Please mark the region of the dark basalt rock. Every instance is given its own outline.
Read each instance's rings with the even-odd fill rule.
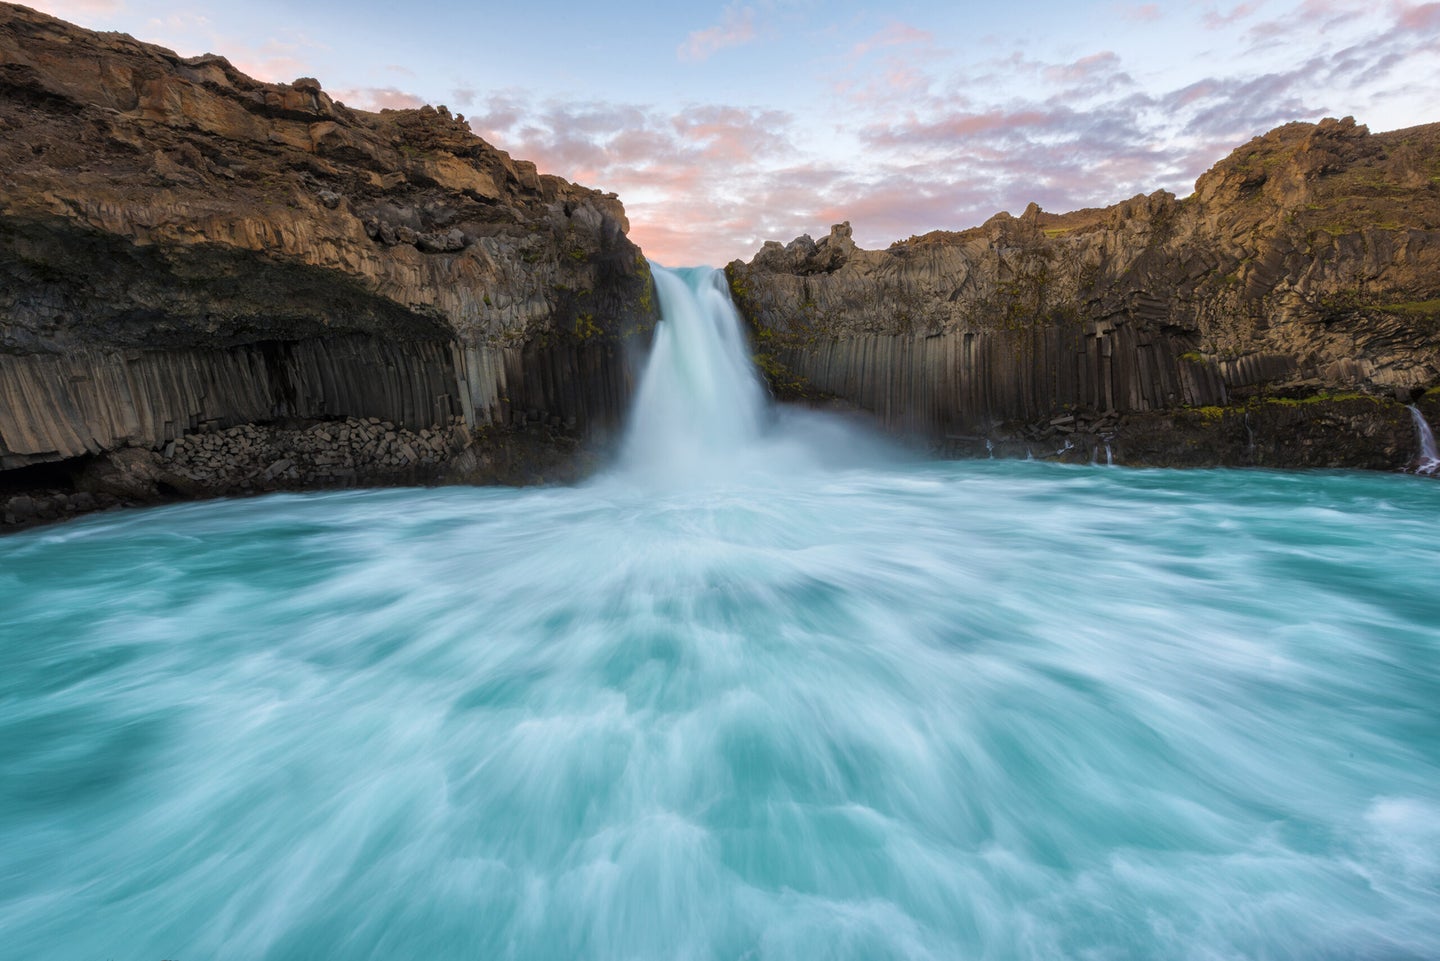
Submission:
[[[1033,450],[1057,417],[1103,425],[1085,436],[1112,438],[1112,449],[1128,463],[1403,468],[1414,454],[1413,430],[1400,430],[1406,400],[1440,384],[1440,123],[1375,136],[1349,118],[1280,127],[1240,148],[1200,178],[1193,196],[1181,200],[1163,191],[1105,208],[1050,215],[1032,204],[1019,218],[1003,213],[969,231],[928,233],[874,252],[855,248],[846,223],[821,240],[766,244],[751,262],[727,267],[735,298],[754,330],[761,363],[777,394],[801,399],[838,398],[873,414],[882,424],[950,453]],[[1235,426],[1248,420],[1252,432],[1274,425],[1275,442],[1237,444]],[[1090,459],[1094,444],[1073,442],[1064,459]],[[1270,416],[1302,401],[1302,416]],[[1334,397],[1368,397],[1361,407]]]
[[[109,475],[80,505],[226,493],[242,490],[234,472],[150,478],[121,451],[159,452],[188,437],[260,425],[278,459],[302,464],[304,450],[285,452],[286,423],[378,418],[408,431],[462,432],[469,440],[440,459],[486,443],[503,450],[545,442],[564,454],[617,425],[631,388],[623,341],[654,324],[649,273],[617,198],[549,176],[489,145],[443,107],[366,113],[333,101],[313,78],[277,85],[253,81],[217,55],[187,58],[125,36],[90,32],[23,7],[0,3],[0,338],[0,509],[15,520],[80,511],[71,493]],[[450,469],[438,461],[419,473],[411,466],[354,464],[366,482],[495,478],[495,471]],[[279,470],[261,486],[321,486],[351,479]]]

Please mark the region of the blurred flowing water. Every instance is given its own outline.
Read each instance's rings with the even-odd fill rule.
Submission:
[[[1440,956],[1440,485],[1419,477],[1370,474],[1131,470],[1015,462],[915,463],[892,456],[823,418],[760,408],[722,465],[699,458],[677,484],[635,446],[612,473],[578,488],[392,490],[273,496],[104,515],[0,539],[0,954],[15,959],[968,959],[1433,959]]]
[[[1419,408],[1412,404],[1408,406],[1415,427],[1420,450],[1414,469],[1416,473],[1432,475],[1440,471],[1440,455],[1432,429]]]

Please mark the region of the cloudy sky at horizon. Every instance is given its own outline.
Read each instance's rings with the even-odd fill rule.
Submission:
[[[764,241],[824,234],[832,223],[849,219],[861,246],[876,247],[934,229],[961,229],[1034,201],[1054,212],[1103,205],[1160,188],[1187,195],[1198,175],[1233,148],[1283,122],[1351,115],[1377,132],[1440,120],[1440,3],[1405,0],[1224,0],[1215,3],[1071,2],[968,3],[903,0],[883,4],[828,0],[759,0],[659,5],[616,0],[603,4],[533,0],[526,4],[441,0],[417,8],[363,0],[243,0],[34,0],[33,6],[90,28],[122,31],[188,55],[217,52],[259,79],[282,82],[313,75],[335,99],[366,109],[443,103],[466,116],[481,137],[548,172],[621,195],[632,223],[631,235],[654,260],[675,265],[748,259]]]

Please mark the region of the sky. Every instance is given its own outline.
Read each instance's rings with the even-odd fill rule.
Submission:
[[[671,265],[718,264],[751,257],[764,241],[826,234],[831,224],[848,220],[861,247],[878,248],[929,230],[974,227],[1002,209],[1019,214],[1031,200],[1054,212],[1103,205],[1163,188],[1185,197],[1198,175],[1237,146],[1281,123],[1351,115],[1375,132],[1440,121],[1440,3],[1399,0],[1225,0],[1215,3],[910,0],[863,4],[846,0],[693,0],[687,3],[436,0],[422,5],[366,0],[36,0],[35,7],[92,29],[119,30],[188,55],[217,52],[257,79],[279,82],[314,76],[335,99],[365,109],[443,104],[465,116],[480,137],[549,173],[620,195],[632,224],[630,234],[652,260]]]

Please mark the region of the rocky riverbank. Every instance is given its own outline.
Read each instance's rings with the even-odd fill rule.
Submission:
[[[1001,426],[984,435],[950,435],[930,445],[937,456],[1030,458],[1062,462],[1186,468],[1202,467],[1329,468],[1414,471],[1422,465],[1419,440],[1409,406],[1389,397],[1352,393],[1320,393],[1300,398],[1270,397],[1220,406],[1182,407],[1163,411],[1062,414],[1042,423]],[[1430,422],[1440,422],[1439,390],[1417,400],[1415,405]]]
[[[132,507],[206,498],[246,496],[275,492],[409,485],[472,484],[524,485],[578,480],[597,460],[598,450],[554,417],[542,418],[538,416],[522,425],[473,431],[458,417],[449,425],[415,430],[377,418],[239,425],[223,430],[184,435],[158,449],[134,447],[54,468],[22,470],[0,475],[0,527],[13,530],[115,507]]]

